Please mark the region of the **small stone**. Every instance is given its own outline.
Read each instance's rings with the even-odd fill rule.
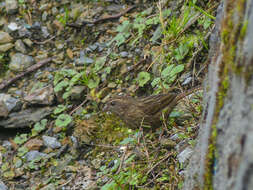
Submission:
[[[14,39],[7,33],[2,31],[1,31],[0,32],[0,44],[9,43]]]
[[[122,52],[120,52],[120,56],[123,58],[129,57],[128,56],[128,52],[124,51]]]
[[[35,138],[36,139],[32,139],[27,142],[26,142],[24,146],[28,148],[30,150],[39,150],[42,145],[43,147],[43,141],[39,139]]]
[[[45,146],[52,148],[53,149],[62,147],[61,146],[61,144],[55,137],[45,136],[46,135],[42,136],[43,141]]]
[[[51,114],[54,108],[54,107],[40,107],[36,108],[29,108],[18,112],[14,112],[9,114],[7,119],[1,120],[0,121],[0,127],[9,128],[22,128],[30,126],[35,123],[39,121],[45,117]]]
[[[28,95],[24,97],[24,101],[25,100],[30,103],[33,104],[47,105],[51,105],[53,102],[54,98],[54,94],[53,87],[50,85],[47,86],[39,89],[38,89],[33,92],[29,93]]]
[[[34,63],[34,61],[33,57],[19,53],[14,54],[11,58],[11,61],[9,65],[9,69],[13,71],[23,71],[29,67]]]
[[[46,21],[47,19],[48,14],[45,10],[42,15],[42,21]]]
[[[8,188],[0,179],[0,190],[8,190]]]
[[[15,0],[5,0],[6,7],[6,11],[8,14],[12,14],[17,12],[18,10],[18,2]]]
[[[33,42],[29,39],[27,38],[22,41],[28,46],[31,47],[33,44]]]
[[[7,117],[12,110],[17,110],[21,108],[22,104],[20,100],[15,98],[11,97],[11,95],[2,93],[0,95],[0,116],[5,117]]]
[[[24,54],[27,52],[26,49],[26,48],[23,42],[21,41],[23,40],[17,40],[15,43],[15,48],[18,52],[19,51]]]
[[[31,161],[38,158],[43,157],[44,157],[48,154],[42,153],[36,150],[31,150],[33,151],[29,151],[26,155],[26,157],[27,161]]]
[[[44,27],[41,27],[42,34],[44,38],[46,38],[50,36],[49,32],[48,31],[47,27],[43,26]],[[63,45],[62,43],[63,47],[59,49],[62,49],[64,46],[64,44]]]
[[[72,100],[80,100],[82,97],[82,95],[84,91],[86,88],[85,86],[76,86],[72,87],[71,91],[71,95],[70,95]]]
[[[0,52],[5,52],[14,47],[14,44],[10,43],[8,43],[0,45]]]
[[[13,32],[14,31],[18,30],[20,27],[18,27],[18,26],[15,22],[11,22],[8,26],[8,29]]]
[[[165,138],[162,138],[160,141],[161,145],[164,147],[168,148],[172,148],[176,146],[176,144],[173,140]]]
[[[113,82],[110,82],[108,85],[109,88],[116,88],[117,84]]]
[[[192,148],[188,147],[186,148],[181,152],[179,153],[177,157],[180,163],[184,165],[186,164],[186,160],[187,162],[191,156],[192,156],[193,152]]]

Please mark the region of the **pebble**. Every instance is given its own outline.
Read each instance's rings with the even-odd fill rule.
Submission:
[[[13,39],[8,33],[1,31],[0,32],[0,44],[10,43]]]
[[[15,49],[20,52],[24,54],[27,52],[26,48],[23,42],[22,43],[22,39],[21,41],[20,39],[16,41],[15,44]]]
[[[33,151],[28,151],[30,152],[26,153],[26,157],[27,161],[31,161],[40,157],[44,157],[48,154],[42,153],[36,150],[31,150]]]
[[[11,61],[9,65],[9,69],[13,71],[23,71],[29,67],[34,63],[34,61],[33,57],[26,55],[25,55],[21,53],[17,53],[15,54],[11,57]]]
[[[43,141],[45,146],[52,148],[53,149],[62,147],[61,146],[61,144],[55,137],[45,136],[46,135],[42,136]]]
[[[16,13],[18,10],[18,1],[16,0],[5,0],[6,10],[7,13],[10,14]]]

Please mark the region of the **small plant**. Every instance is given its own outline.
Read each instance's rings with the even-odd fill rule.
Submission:
[[[64,7],[65,13],[64,11],[63,15],[60,15],[58,20],[65,26],[67,24],[69,17],[69,11],[65,5]]]

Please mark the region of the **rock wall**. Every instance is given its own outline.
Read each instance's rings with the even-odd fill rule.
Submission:
[[[184,190],[195,189],[240,190],[253,189],[253,106],[253,79],[252,75],[253,67],[253,0],[224,0],[219,7],[217,13],[216,26],[210,40],[210,64],[205,86],[204,109],[202,122],[197,144],[195,148],[195,153],[191,158],[190,163],[187,169],[185,179]]]

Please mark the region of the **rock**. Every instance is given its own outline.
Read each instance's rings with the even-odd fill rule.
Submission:
[[[22,41],[29,47],[30,47],[34,44],[33,43],[29,38],[27,38]]]
[[[9,43],[14,39],[7,33],[2,31],[1,31],[0,32],[0,44]]]
[[[12,32],[17,30],[21,27],[18,27],[18,26],[15,22],[11,22],[8,26],[8,29]]]
[[[55,137],[45,136],[46,135],[42,136],[43,141],[45,146],[52,148],[53,149],[62,147],[61,146],[61,144]]]
[[[177,157],[180,163],[184,165],[186,164],[186,161],[188,161],[193,153],[193,149],[189,147],[185,148],[182,152],[179,153]]]
[[[128,52],[124,51],[122,52],[120,52],[120,57],[124,58],[128,57]]]
[[[168,148],[172,148],[176,146],[176,142],[173,141],[173,140],[165,138],[161,138],[160,142],[163,147]]]
[[[2,146],[8,150],[11,150],[12,146],[13,145],[9,142],[11,141],[5,140],[4,140],[2,144]]]
[[[39,150],[42,145],[43,147],[43,141],[37,138],[33,139],[32,139],[27,142],[26,142],[24,146],[30,150]]]
[[[0,190],[8,190],[8,188],[0,179]]]
[[[25,100],[30,103],[33,104],[47,105],[51,105],[53,102],[54,98],[54,94],[53,87],[50,85],[47,86],[39,89],[38,89],[33,92],[29,93],[28,95],[24,97],[24,101]]]
[[[81,66],[86,65],[87,66],[95,62],[94,61],[94,60],[90,58],[85,55],[84,51],[81,51],[80,54],[80,58],[76,59],[76,65]]]
[[[14,54],[11,58],[11,61],[9,65],[9,69],[13,71],[23,71],[29,67],[34,63],[34,61],[33,57],[19,53]]]
[[[33,151],[29,151],[26,155],[26,157],[27,161],[31,161],[38,158],[43,157],[44,157],[48,154],[42,153],[36,150],[31,150]]]
[[[23,26],[19,28],[21,29],[18,30],[19,37],[25,37],[29,38],[33,35],[32,34],[29,30],[30,29],[25,26]]]
[[[80,100],[84,91],[86,88],[85,86],[76,86],[72,87],[71,91],[71,95],[70,96],[72,100]]]
[[[15,46],[11,43],[5,43],[7,44],[0,45],[0,52],[5,52],[14,47]]]
[[[48,31],[47,27],[43,26],[44,27],[41,27],[42,34],[44,38],[48,38],[50,35]],[[62,49],[61,47],[60,49]],[[63,47],[64,47],[64,46],[63,45]]]
[[[54,184],[52,183],[51,183],[47,185],[40,189],[43,190],[55,190],[56,189]]]
[[[23,42],[21,41],[23,40],[17,40],[15,43],[15,49],[20,52],[24,54],[27,52],[26,48]]]
[[[1,93],[0,96],[0,118],[1,116],[3,117],[7,117],[9,113],[13,110],[16,111],[20,109],[22,105],[21,101],[18,99],[12,97],[10,96],[12,95],[8,94]]]
[[[5,0],[6,7],[6,11],[8,14],[12,14],[17,12],[18,10],[18,2],[15,0]]]
[[[31,108],[23,110],[19,112],[16,112],[9,114],[8,118],[3,120],[0,120],[0,125],[1,127],[10,128],[22,128],[27,127],[39,121],[45,117],[51,114],[54,108],[46,107],[42,108]]]

